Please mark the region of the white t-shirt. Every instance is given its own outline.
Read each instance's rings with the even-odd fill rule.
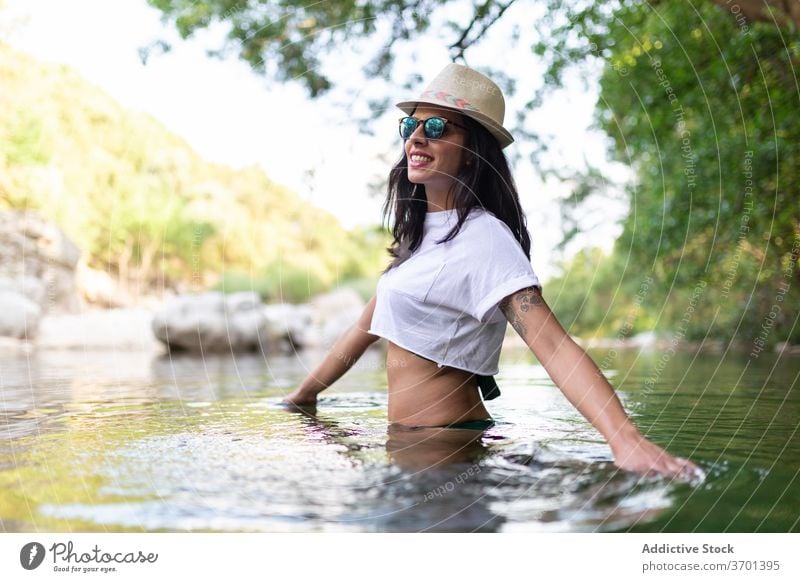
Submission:
[[[505,297],[528,286],[540,286],[539,280],[523,250],[506,224],[487,211],[476,207],[470,213],[456,236],[450,241],[437,245],[435,241],[442,239],[458,221],[456,209],[426,213],[422,244],[406,261],[381,276],[376,287],[376,303],[369,333],[385,338],[405,349],[438,363],[440,367],[449,366],[481,375],[495,375],[498,371],[498,363],[507,321],[497,304]]]

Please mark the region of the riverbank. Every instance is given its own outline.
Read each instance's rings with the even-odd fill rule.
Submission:
[[[32,341],[17,340],[12,338],[0,338],[0,350],[6,351],[57,350],[123,350],[141,353],[166,353],[166,348],[155,337],[152,330],[152,320],[161,304],[155,300],[132,307],[107,309],[93,308],[76,314],[48,315],[41,319],[36,340]],[[649,332],[625,339],[613,338],[572,338],[585,349],[640,349],[657,351],[672,348],[684,351],[703,351],[711,353],[725,352],[726,344],[719,340],[707,340],[703,342],[683,341],[676,343],[669,337],[661,338]],[[526,349],[526,345],[520,336],[509,325],[503,345],[505,349]],[[800,355],[800,346],[783,342],[774,346],[773,351]]]
[[[628,350],[633,349],[655,351],[663,351],[669,349],[688,352],[722,353],[729,349],[738,352],[749,352],[753,346],[752,342],[735,342],[729,346],[724,340],[709,339],[702,341],[691,341],[687,340],[675,341],[670,334],[660,337],[649,331],[626,339],[614,338],[583,338],[571,336],[583,349],[603,349]],[[519,349],[527,348],[523,339],[509,326],[503,343],[504,348]],[[787,342],[779,342],[770,350],[777,353],[800,354],[800,345],[794,345]]]
[[[141,353],[157,353],[164,352],[163,346],[156,339],[152,331],[151,324],[155,307],[137,307],[106,309],[90,309],[82,313],[45,316],[40,320],[36,339],[32,341],[18,340],[11,338],[3,338],[2,348],[24,351],[39,350],[123,350]]]

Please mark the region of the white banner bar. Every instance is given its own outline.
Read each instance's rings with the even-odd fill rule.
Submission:
[[[542,580],[546,577],[582,576],[587,580],[723,580],[800,581],[800,534],[390,534],[299,533],[295,534],[55,534],[0,534],[0,581],[80,580],[130,581],[153,580],[185,580],[187,575],[222,581],[345,579],[353,582],[364,581],[453,580],[456,576],[483,577],[494,580]]]

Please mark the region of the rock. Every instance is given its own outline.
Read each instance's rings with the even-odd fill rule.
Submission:
[[[16,282],[17,290],[39,306],[41,313],[66,312],[76,312],[80,305],[74,282],[74,271],[80,256],[80,251],[55,224],[32,212],[0,211],[0,277]]]
[[[364,303],[355,291],[343,289],[315,297],[309,304],[294,305],[288,304],[262,305],[257,294],[248,292],[230,294],[214,293],[177,297],[166,303],[153,319],[152,328],[157,339],[172,349],[181,349],[193,351],[243,351],[260,349],[266,351],[281,349],[288,351],[310,347],[329,346],[349,327],[357,321],[363,311]]]
[[[263,305],[262,311],[266,320],[266,333],[270,345],[290,350],[294,348],[315,347],[319,342],[319,336],[314,326],[311,306],[307,304],[294,305],[290,304]]]
[[[41,281],[35,278],[27,276],[20,276],[16,278],[12,278],[4,276],[0,276],[0,291],[4,290],[16,292],[24,296],[38,305],[40,305],[44,302],[46,289]]]
[[[226,296],[216,291],[197,295],[183,295],[170,300],[153,316],[152,329],[156,338],[171,349],[214,352],[229,351],[250,351],[264,347],[267,336],[267,320],[257,294],[248,292],[236,293]]]
[[[226,307],[229,313],[244,313],[260,309],[262,305],[259,295],[254,292],[237,292],[227,295],[225,298]]]
[[[0,290],[0,336],[5,336],[23,340],[29,340],[34,339],[37,333],[41,311],[39,306],[21,293],[11,290]]]
[[[364,309],[365,303],[358,294],[353,289],[347,288],[341,288],[331,292],[315,296],[311,299],[310,304],[314,312],[314,320],[316,324],[323,324],[329,320],[337,318],[343,313],[360,313]]]
[[[357,321],[364,308],[364,302],[356,292],[350,289],[339,289],[332,292],[315,296],[309,304],[294,305],[286,304],[267,305],[263,308],[268,323],[267,332],[272,343],[289,350],[306,348],[329,347],[340,337],[343,332]]]
[[[349,288],[343,288],[313,297],[310,303],[312,314],[312,324],[316,329],[317,345],[330,346],[351,326],[357,322],[365,307],[365,303],[355,291]]]
[[[646,331],[635,335],[628,340],[628,344],[632,347],[636,347],[644,349],[655,349],[658,338],[654,331]]]
[[[116,280],[104,271],[94,269],[81,262],[76,269],[76,286],[78,294],[84,299],[87,304],[108,308],[118,308],[129,304],[130,299],[120,287]]]

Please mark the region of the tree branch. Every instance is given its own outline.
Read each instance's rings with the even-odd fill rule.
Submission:
[[[494,15],[490,14],[493,7],[498,5],[494,0],[486,0],[476,11],[474,16],[462,33],[459,39],[448,48],[458,51],[451,57],[455,60],[464,59],[464,55],[467,49],[484,37],[488,30],[492,26],[502,17],[505,12],[516,0],[509,0],[504,4],[500,4],[498,10]],[[475,34],[469,41],[468,38],[476,25],[480,26],[480,31]]]
[[[479,20],[482,19],[489,8],[494,2],[494,0],[486,0],[482,6],[477,9],[471,21],[463,31],[459,39],[448,48],[453,49],[458,49],[459,51],[453,59],[462,58],[465,50],[469,44],[465,44],[468,36],[472,29]]]
[[[735,4],[728,0],[713,0],[714,3],[731,13],[735,17],[740,14],[750,21],[771,22],[777,22],[779,26],[784,26],[790,21],[800,27],[800,4],[795,0],[737,0]],[[737,12],[734,12],[733,6],[736,6]],[[768,7],[773,9],[771,15]]]

